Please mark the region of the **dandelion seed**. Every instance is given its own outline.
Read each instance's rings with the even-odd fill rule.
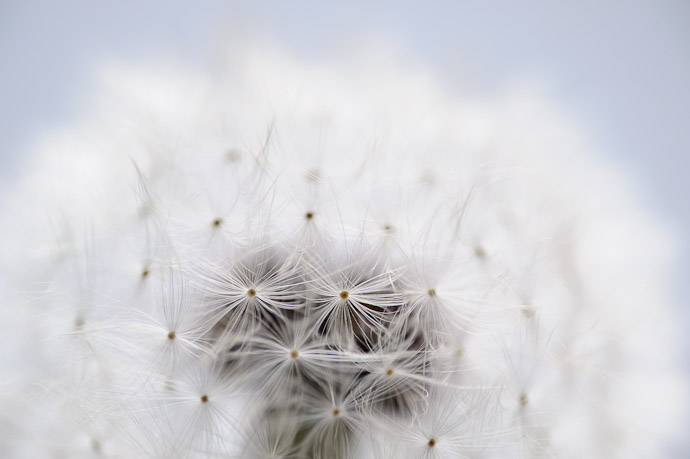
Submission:
[[[527,396],[527,395],[523,393],[524,394],[520,394],[519,401],[521,406],[526,406],[528,401]]]
[[[321,179],[321,175],[319,170],[317,169],[309,169],[306,173],[305,175],[308,180],[313,182],[317,182]]]
[[[238,162],[241,158],[242,154],[240,150],[235,148],[232,148],[227,151],[226,155],[226,159],[230,162]]]
[[[534,318],[536,314],[536,310],[533,306],[527,305],[521,308],[521,310],[524,317],[528,319],[532,319]]]
[[[477,258],[482,259],[486,258],[487,255],[485,250],[484,248],[480,246],[476,246],[474,250],[474,253]]]

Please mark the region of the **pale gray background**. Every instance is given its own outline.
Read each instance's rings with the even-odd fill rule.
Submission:
[[[479,91],[490,91],[522,77],[537,75],[545,82],[545,93],[583,121],[597,143],[626,169],[644,191],[645,204],[677,229],[682,238],[676,282],[679,319],[690,334],[687,286],[690,282],[690,206],[687,199],[690,159],[690,0],[479,1],[391,2],[356,1],[340,2],[295,1],[248,2],[132,1],[0,1],[0,193],[21,170],[26,147],[39,132],[79,116],[80,98],[93,83],[93,69],[104,59],[145,59],[163,54],[177,55],[189,60],[204,59],[210,38],[229,25],[244,24],[249,30],[278,39],[300,53],[317,58],[328,54],[353,37],[389,37],[417,60],[437,70],[448,81],[463,80]],[[690,444],[674,446],[668,457],[687,457]]]

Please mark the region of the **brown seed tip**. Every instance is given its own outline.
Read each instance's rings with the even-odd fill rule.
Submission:
[[[290,358],[294,360],[296,360],[299,356],[299,352],[295,349],[293,349],[290,353]]]
[[[241,158],[241,152],[239,149],[235,148],[231,148],[227,150],[226,155],[227,160],[231,162],[236,162],[240,160]]]
[[[390,377],[391,376],[393,375],[394,371],[392,368],[389,368],[386,372],[386,376]]]
[[[149,272],[148,268],[144,268],[141,273],[142,278],[146,278],[148,276]]]
[[[223,219],[217,218],[213,221],[213,226],[217,227],[221,225]]]
[[[486,252],[483,247],[479,246],[478,246],[474,248],[474,253],[477,258],[483,259],[487,256]]]
[[[432,297],[436,295],[436,290],[434,288],[430,288],[427,293],[428,293],[428,295]]]
[[[340,413],[340,410],[338,408],[334,408],[332,413],[334,417],[338,417]]]
[[[429,448],[433,448],[436,444],[436,440],[434,438],[430,438],[432,439],[429,439],[428,444]]]
[[[314,213],[312,212],[307,212],[305,215],[305,217],[307,220],[311,220],[314,216]]]
[[[525,395],[524,393],[520,395],[520,400],[519,398],[520,403],[522,406],[526,406],[528,400],[526,394]]]
[[[201,396],[200,399],[202,403],[207,403],[209,399],[207,395],[205,394]]]
[[[530,319],[534,318],[536,313],[536,309],[532,306],[531,305],[527,305],[522,308],[522,313],[525,318]]]
[[[256,296],[256,290],[254,288],[250,288],[247,292],[247,296],[249,297],[253,297]]]
[[[346,299],[349,297],[349,292],[347,291],[341,291],[339,295],[341,299],[345,300]]]
[[[170,331],[167,336],[169,340],[174,340],[176,336],[176,335],[175,331]]]

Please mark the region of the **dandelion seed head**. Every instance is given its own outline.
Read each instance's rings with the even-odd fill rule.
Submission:
[[[577,130],[536,97],[455,98],[431,80],[389,62],[308,64],[262,48],[217,66],[222,78],[205,79],[188,70],[111,68],[107,73],[117,97],[104,101],[105,113],[75,128],[72,137],[48,142],[18,195],[33,209],[55,210],[42,225],[11,232],[7,263],[30,298],[24,311],[31,349],[14,346],[31,374],[8,373],[40,393],[23,390],[26,406],[0,411],[0,424],[21,431],[32,424],[53,456],[80,456],[70,450],[98,437],[100,454],[118,457],[307,457],[335,459],[386,457],[560,457],[577,444],[583,457],[657,457],[659,432],[645,440],[635,434],[641,425],[669,426],[679,379],[649,371],[649,357],[662,368],[671,358],[666,342],[650,329],[651,304],[663,304],[649,273],[658,251],[649,251],[630,233],[653,226],[640,220],[627,192],[616,193],[618,177],[589,157]],[[36,248],[34,258],[15,253],[15,246]],[[16,457],[35,457],[26,445],[18,445]],[[26,418],[14,423],[3,412],[19,413]],[[64,437],[65,451],[57,451],[54,436]],[[660,306],[655,322],[667,320]],[[634,281],[644,271],[649,282]]]

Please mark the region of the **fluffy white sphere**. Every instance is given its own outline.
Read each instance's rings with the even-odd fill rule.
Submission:
[[[104,90],[85,120],[45,138],[7,203],[3,261],[18,292],[3,305],[6,386],[0,397],[1,445],[13,457],[458,458],[607,458],[658,457],[664,433],[675,426],[682,381],[673,372],[673,348],[663,283],[668,236],[641,212],[623,180],[595,154],[571,121],[524,88],[490,98],[472,98],[441,89],[434,78],[376,54],[319,64],[300,62],[277,50],[255,47],[229,52],[212,72],[197,72],[175,65],[106,66]]]

